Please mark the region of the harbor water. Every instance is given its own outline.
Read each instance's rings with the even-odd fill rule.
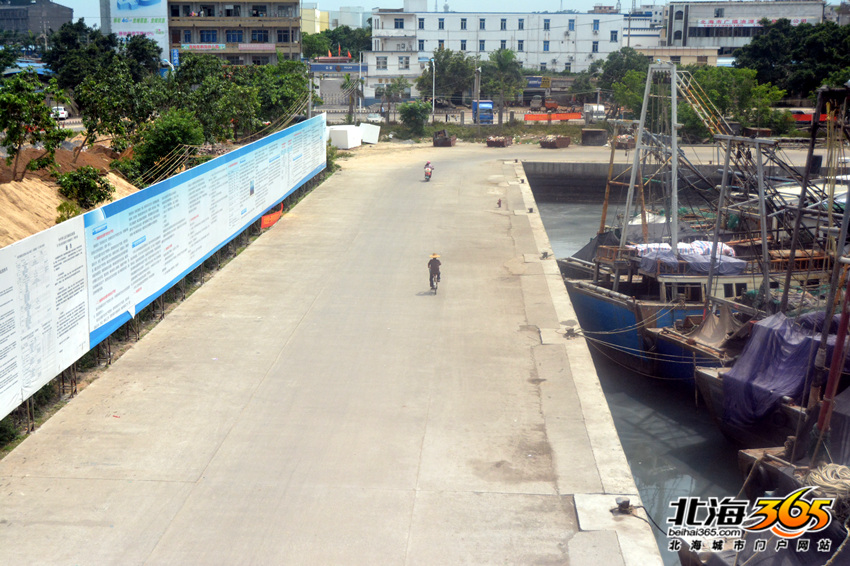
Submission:
[[[697,404],[694,386],[640,375],[618,365],[591,347],[599,378],[604,391],[622,444],[646,511],[662,530],[667,528],[666,519],[672,516],[671,503],[681,497],[719,498],[736,495],[744,482],[737,467],[737,450],[717,429],[703,404]],[[538,208],[556,257],[568,257],[586,244],[599,228],[602,204],[583,204],[538,202]],[[668,539],[664,533],[653,529],[666,565],[680,564],[676,554],[668,550]]]

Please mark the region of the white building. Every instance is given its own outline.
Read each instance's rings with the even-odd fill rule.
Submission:
[[[623,14],[530,13],[512,12],[469,13],[428,11],[428,0],[405,0],[403,9],[374,9],[372,16],[372,52],[367,54],[369,74],[365,88],[367,97],[372,96],[376,87],[400,76],[412,81],[420,75],[435,51],[442,48],[459,51],[486,61],[498,49],[512,49],[525,69],[578,72],[586,69],[596,60],[605,59],[609,53],[620,49],[624,22]]]
[[[345,26],[352,28],[364,28],[368,26],[368,20],[371,16],[371,11],[367,11],[364,7],[358,6],[343,6],[336,10],[329,11],[329,25],[330,29],[334,29],[338,27]]]
[[[748,44],[753,37],[761,33],[762,27],[759,21],[764,18],[773,21],[784,18],[790,20],[792,25],[804,23],[815,25],[823,22],[824,12],[824,2],[820,0],[770,0],[768,1],[748,1],[720,2],[714,1],[672,2],[668,5],[664,33],[662,39],[669,46],[706,48],[713,47],[718,49],[720,55],[731,55],[735,50]]]

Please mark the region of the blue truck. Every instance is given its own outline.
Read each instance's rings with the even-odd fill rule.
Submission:
[[[489,100],[472,101],[473,119],[480,124],[494,124],[493,115],[493,102]]]

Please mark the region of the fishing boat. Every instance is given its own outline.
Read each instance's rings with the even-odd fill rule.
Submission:
[[[727,303],[732,315],[742,326],[761,313],[773,312],[780,280],[790,273],[785,288],[796,288],[801,296],[824,288],[831,275],[831,259],[824,251],[816,225],[793,222],[795,199],[786,187],[802,186],[805,202],[824,202],[828,199],[822,187],[805,181],[810,173],[791,166],[774,140],[735,136],[692,79],[669,64],[650,65],[640,121],[631,125],[636,141],[628,184],[609,177],[598,236],[572,260],[559,263],[583,333],[591,346],[638,372],[669,379],[693,379],[695,367],[723,364],[710,352],[684,348],[676,342],[658,340],[661,330],[680,331],[699,323],[708,312],[707,297],[715,298],[711,308]],[[678,91],[712,131],[724,155],[719,187],[687,159],[676,143]],[[624,213],[614,230],[605,230],[609,191],[616,186],[628,187]],[[806,243],[805,252],[792,253],[787,247],[795,229]],[[660,197],[655,201],[651,190],[660,189]],[[689,198],[679,201],[680,188]],[[657,107],[650,113],[650,98]],[[573,276],[583,270],[585,277]]]

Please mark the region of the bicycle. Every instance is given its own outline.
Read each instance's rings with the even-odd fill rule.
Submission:
[[[432,273],[431,275],[430,273],[430,287],[434,294],[435,296],[437,293],[439,281],[439,275],[437,274]]]

